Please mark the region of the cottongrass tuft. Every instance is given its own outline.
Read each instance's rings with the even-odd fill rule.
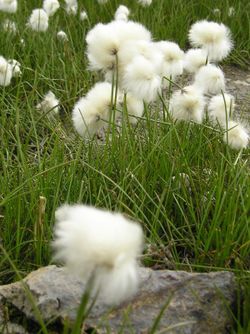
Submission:
[[[68,37],[66,33],[65,32],[61,30],[62,31],[57,32],[57,38],[62,41],[66,41],[64,42],[68,41]]]
[[[152,0],[137,0],[137,2],[141,5],[145,7],[148,6],[150,6],[152,2]]]
[[[187,86],[180,90],[175,92],[172,96],[169,103],[169,110],[174,120],[193,121],[197,123],[202,123],[204,111],[205,101],[204,97],[201,92],[197,87],[191,86]]]
[[[147,41],[151,41],[151,35],[149,31],[142,25],[138,23],[130,21],[127,22],[119,20],[120,21],[113,21],[107,24],[99,23],[91,29],[88,33],[86,37],[87,47],[87,55],[89,62],[89,68],[92,70],[101,70],[105,72],[114,69],[117,61],[117,55],[121,47],[127,42],[140,40]]]
[[[108,25],[100,23],[88,32],[86,37],[87,47],[87,53],[89,64],[90,69],[95,70],[102,70],[107,71],[105,70],[113,69],[116,63],[116,55],[120,46],[120,42],[115,31]]]
[[[48,29],[49,23],[48,19],[49,21],[48,15],[44,9],[34,9],[31,14],[31,15],[28,20],[27,25],[29,27],[33,30],[39,32],[44,32]]]
[[[234,110],[235,105],[234,101],[234,97],[230,94],[224,93],[225,94],[220,94],[212,97],[208,105],[208,115],[210,119],[211,119],[214,124],[218,123],[224,128],[226,128],[229,120]]]
[[[89,91],[85,97],[80,98],[73,108],[72,117],[73,123],[76,130],[82,137],[89,138],[93,137],[102,127],[107,127],[109,121],[111,117],[111,107],[112,103],[111,99],[112,89],[112,85],[107,82],[99,82]],[[120,100],[120,96],[118,99]]]
[[[44,0],[43,4],[43,8],[46,12],[48,15],[49,16],[53,16],[60,7],[60,5],[58,1],[59,0]]]
[[[36,109],[45,113],[49,113],[48,116],[50,116],[58,113],[59,111],[59,100],[58,100],[53,92],[49,91],[44,96],[42,101],[38,104],[37,103]]]
[[[220,61],[226,57],[232,49],[233,45],[231,38],[231,34],[229,28],[224,25],[225,24],[203,20],[197,22],[192,25],[189,34],[189,39],[191,44],[195,47],[201,47],[207,52],[208,60],[217,62]]]
[[[2,56],[0,56],[0,85],[3,86],[8,86],[10,85],[13,74],[12,65]]]
[[[110,0],[98,0],[96,1],[100,4],[105,4]]]
[[[238,150],[243,149],[247,147],[249,142],[249,134],[247,130],[241,124],[234,121],[229,121],[227,130],[223,138],[224,142],[228,144],[232,149]]]
[[[212,64],[207,64],[209,65],[202,66],[198,71],[195,76],[194,85],[195,86],[203,91],[204,94],[218,94],[222,92],[220,91],[225,91],[225,81],[224,74],[220,68]]]
[[[128,21],[128,17],[130,12],[129,9],[125,6],[124,5],[120,5],[117,9],[115,13],[114,18],[116,20]]]
[[[82,11],[80,12],[80,16],[79,16],[81,21],[84,21],[88,19],[88,16],[86,11]]]
[[[11,65],[12,69],[12,76],[16,78],[17,77],[21,76],[22,74],[20,61],[19,63],[17,60],[13,59],[9,59],[8,62]]]
[[[56,211],[55,239],[53,243],[53,247],[55,251],[55,259],[63,262],[68,267],[72,274],[76,275],[85,280],[93,279],[93,293],[98,295],[105,303],[113,305],[118,304],[132,297],[137,291],[139,282],[137,257],[141,254],[143,245],[143,235],[142,228],[137,224],[129,220],[119,213],[114,213],[91,207],[84,205],[64,205]]]
[[[18,6],[17,0],[0,0],[0,11],[3,11],[9,13],[15,13],[17,10],[17,4]]]
[[[144,109],[144,107],[143,100],[139,99],[130,93],[129,92],[126,96],[126,105],[127,111],[129,115],[129,120],[131,124],[136,124],[138,120],[138,118],[142,117]]]
[[[138,56],[133,59],[133,61],[126,66],[124,70],[124,74],[122,79],[122,86],[125,91],[130,93],[138,98],[147,102],[151,102],[156,100],[160,91],[161,87],[161,78],[157,72],[157,65],[148,60],[142,56]]]
[[[65,0],[65,6],[66,4],[65,9],[67,14],[72,15],[76,15],[77,13],[78,8],[78,4],[77,0]]]
[[[183,67],[184,65],[184,70],[190,73],[196,73],[202,66],[206,65],[207,59],[207,54],[205,50],[201,49],[191,49],[187,51],[184,56],[184,62]]]
[[[162,41],[155,43],[155,44],[158,50],[162,53],[163,57],[163,61],[161,67],[162,67],[161,72],[162,77],[165,76],[169,78],[171,77],[173,81],[174,80],[176,76],[181,75],[183,72],[183,61],[184,53],[180,48],[178,44],[173,42],[167,41]]]
[[[16,34],[17,30],[17,27],[15,22],[11,20],[7,19],[5,19],[2,23],[1,25],[3,30],[10,33],[15,34]]]

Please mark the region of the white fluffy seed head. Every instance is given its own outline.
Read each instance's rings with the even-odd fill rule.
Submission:
[[[129,9],[125,6],[124,5],[120,5],[117,9],[115,13],[114,18],[116,20],[128,21],[128,17],[130,12]]]
[[[73,123],[76,130],[82,137],[90,138],[99,130],[103,127],[107,127],[108,123],[110,119],[111,107],[111,103],[112,85],[107,82],[102,82],[96,84],[87,94],[86,96],[81,98],[75,105],[73,110],[72,117]],[[121,94],[118,91],[118,100]]]
[[[120,44],[122,44],[128,41],[139,40],[143,40],[150,41],[151,39],[151,33],[141,24],[137,22],[130,21],[124,22],[126,21],[113,21],[107,24],[110,28],[111,30],[115,31],[120,42]]]
[[[80,20],[83,21],[87,20],[88,18],[87,12],[85,11],[81,11],[80,14]]]
[[[175,92],[172,96],[170,100],[169,106],[169,110],[174,120],[193,121],[197,123],[202,123],[204,111],[205,101],[201,91],[197,87],[191,86],[187,86],[180,90]]]
[[[106,211],[83,205],[73,205],[75,206],[63,205],[56,212],[55,239],[53,243],[53,247],[55,251],[55,258],[65,263],[68,268],[74,273],[87,280],[93,275],[94,292],[99,292],[99,297],[103,299],[107,304],[117,304],[132,296],[136,292],[138,284],[138,269],[137,258],[141,253],[143,245],[143,233],[141,227],[137,224],[130,221],[120,214]]]
[[[17,77],[21,76],[22,72],[21,70],[21,66],[20,62],[16,61],[18,60],[13,59],[9,59],[8,62],[11,66],[12,70],[12,75],[13,77]]]
[[[179,45],[173,42],[167,41],[162,41],[155,43],[156,46],[163,56],[163,60],[161,73],[162,77],[165,76],[169,78],[171,77],[173,79],[177,76],[182,74],[183,72],[183,62],[184,52],[180,49]]]
[[[7,32],[14,34],[17,32],[17,27],[15,22],[11,20],[7,19],[5,19],[2,23],[2,29]]]
[[[128,65],[132,62],[134,58],[138,56],[142,56],[150,62],[157,68],[157,71],[160,75],[161,71],[163,62],[163,56],[159,49],[159,48],[156,47],[156,43],[150,42],[152,41],[142,40],[129,40],[121,45],[118,55],[119,63],[119,65],[121,69],[121,74],[122,72],[124,67]]]
[[[223,138],[224,142],[228,144],[232,149],[238,150],[243,149],[247,147],[249,142],[249,134],[247,130],[240,124],[234,121],[229,121],[228,126],[227,132],[225,133]]]
[[[106,24],[99,23],[92,29],[88,33],[86,37],[87,47],[87,54],[89,62],[90,69],[95,70],[101,70],[106,71],[115,67],[116,61],[116,57],[120,44],[116,31],[112,30],[109,25],[104,25]]]
[[[70,15],[76,15],[77,13],[78,8],[78,4],[77,0],[65,0],[65,6],[66,4],[65,9],[66,13]]]
[[[218,94],[225,91],[225,80],[224,75],[221,69],[218,67],[212,64],[207,64],[209,65],[202,66],[198,71],[195,76],[194,86],[202,90],[204,94]]]
[[[44,0],[43,3],[43,8],[46,12],[48,15],[49,16],[53,16],[56,12],[59,9],[60,5],[58,1],[59,0]]]
[[[226,125],[230,118],[234,110],[235,105],[234,101],[234,97],[230,94],[224,93],[225,94],[220,94],[212,97],[208,105],[208,114],[213,123],[218,123],[224,128],[226,128]]]
[[[15,13],[17,10],[17,0],[0,0],[0,11],[3,11],[9,13]]]
[[[3,86],[8,86],[10,84],[13,74],[12,67],[4,57],[0,56],[0,85]]]
[[[193,24],[189,32],[189,39],[192,46],[197,47],[202,47],[207,53],[209,61],[220,61],[226,57],[232,49],[233,43],[232,43],[230,31],[224,24],[203,20],[197,22]]]
[[[187,51],[184,56],[184,70],[185,70],[190,73],[196,73],[202,66],[206,65],[207,59],[207,53],[205,50],[201,49],[191,49]]]
[[[66,33],[65,32],[61,30],[61,32],[60,30],[57,34],[57,38],[62,41],[68,41],[68,37]]]
[[[32,13],[28,20],[27,25],[29,27],[33,30],[35,31],[39,31],[43,32],[47,30],[49,25],[48,20],[48,15],[45,11],[44,9],[34,9],[32,12]]]
[[[122,21],[113,21],[107,24],[103,24],[99,23],[92,29],[88,33],[86,37],[87,47],[87,53],[89,64],[90,69],[95,70],[101,70],[106,72],[114,68],[117,61],[117,55],[120,49],[123,44],[129,41],[138,40],[150,40],[151,36],[150,32],[143,26],[141,24],[130,21],[126,22]]]
[[[136,124],[138,120],[137,117],[141,117],[143,115],[144,107],[143,100],[137,98],[133,95],[130,93],[129,92],[126,96],[126,105],[127,111],[129,115],[129,119],[130,123],[135,124]],[[134,116],[136,117],[133,117]]]
[[[122,83],[122,87],[125,91],[130,93],[135,96],[139,99],[149,102],[156,100],[157,96],[160,91],[161,85],[161,77],[159,76],[157,66],[142,56],[136,56],[131,63],[128,64],[124,69],[124,73]]]
[[[42,112],[47,113],[57,114],[59,111],[59,100],[56,98],[54,93],[50,91],[44,95],[44,96],[42,101],[38,104],[37,103],[36,109]]]
[[[152,2],[152,0],[137,0],[137,2],[141,5],[145,7],[148,6],[150,6]]]

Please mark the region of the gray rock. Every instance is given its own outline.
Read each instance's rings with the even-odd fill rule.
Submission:
[[[236,286],[234,274],[229,272],[199,273],[189,273],[181,271],[173,271],[165,270],[155,271],[145,268],[140,268],[141,287],[137,295],[131,300],[113,309],[108,308],[103,301],[98,301],[93,308],[85,323],[85,328],[91,327],[96,328],[98,333],[107,333],[107,325],[110,333],[117,333],[122,325],[125,333],[130,333],[133,327],[133,333],[148,333],[158,315],[163,310],[157,329],[157,333],[179,333],[188,334],[225,333],[233,326],[232,308],[236,299]],[[60,326],[67,319],[73,321],[84,289],[85,283],[70,274],[66,269],[53,266],[48,266],[31,273],[21,282],[0,286],[0,326],[7,323],[11,327],[19,326],[20,332],[14,330],[7,333],[26,333],[22,326],[30,333],[35,333],[39,330],[34,330],[38,323],[37,317],[34,311],[33,304],[39,309],[42,319],[46,322],[54,323],[53,333],[61,333]],[[33,303],[29,300],[32,294]]]

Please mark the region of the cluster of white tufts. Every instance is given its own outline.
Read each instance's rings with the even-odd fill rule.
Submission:
[[[74,273],[87,280],[91,279],[93,286],[92,292],[108,304],[117,304],[131,297],[136,293],[138,286],[138,265],[137,258],[141,254],[143,246],[143,234],[141,226],[129,220],[120,214],[113,213],[82,205],[73,205],[75,206],[64,205],[56,211],[55,239],[53,245],[55,252],[55,259],[63,262]]]
[[[46,32],[49,26],[49,17],[52,17],[60,7],[59,1],[57,0],[44,0],[43,3],[43,8],[37,8],[33,10],[29,18],[28,19],[27,26],[34,31],[41,32]]]
[[[141,24],[128,19],[129,9],[123,5],[118,7],[113,21],[105,24],[99,23],[90,30],[86,37],[87,50],[86,54],[89,62],[89,70],[98,71],[103,74],[105,82],[98,84],[107,87],[107,82],[114,85],[119,94],[121,101],[126,95],[126,109],[129,115],[129,120],[133,123],[143,115],[143,103],[157,101],[159,97],[166,89],[170,90],[172,86],[180,86],[175,83],[184,72],[190,73],[192,77],[190,84],[173,93],[169,100],[169,110],[173,120],[182,121],[190,121],[202,124],[207,105],[209,117],[214,126],[218,124],[224,129],[228,129],[231,113],[227,113],[229,96],[226,92],[226,84],[224,74],[217,62],[222,60],[229,54],[233,45],[229,29],[223,24],[203,20],[192,25],[188,34],[191,45],[195,47],[185,53],[174,41],[154,41],[149,30]],[[76,129],[81,136],[86,137],[93,136],[110,118],[111,109],[108,109],[107,101],[112,104],[110,91],[112,90],[110,85],[109,89],[103,90],[100,98],[98,92],[92,103],[89,97],[96,90],[96,86],[74,106],[73,121]],[[233,148],[243,148],[247,147],[247,141],[238,145],[231,145],[232,141],[228,140],[228,144]],[[229,130],[226,138],[230,137]],[[242,125],[237,129],[243,129]]]
[[[118,7],[113,21],[105,24],[99,23],[90,30],[86,37],[87,49],[86,53],[91,71],[99,71],[104,81],[96,83],[85,95],[78,100],[73,109],[72,118],[75,129],[84,138],[92,138],[99,130],[108,126],[127,111],[130,123],[134,123],[143,115],[144,103],[156,102],[160,96],[164,99],[164,90],[171,92],[172,87],[180,87],[169,98],[169,113],[174,121],[202,123],[206,111],[213,126],[219,126],[223,132],[223,140],[231,147],[238,150],[247,147],[249,140],[249,136],[245,128],[233,119],[235,104],[233,96],[227,93],[224,74],[217,63],[228,55],[232,47],[232,43],[229,30],[224,25],[213,22],[201,21],[194,24],[189,31],[189,38],[193,48],[185,53],[174,41],[154,41],[150,32],[141,24],[129,20],[129,9],[123,5]],[[131,297],[136,293],[138,286],[138,256],[142,253],[143,235],[141,227],[119,214],[105,211],[82,205],[64,205],[56,211],[55,239],[53,243],[55,259],[63,262],[74,273],[92,283],[92,292],[108,304],[118,304]],[[191,76],[191,83],[183,88],[175,82],[185,71]],[[40,110],[44,106],[46,111],[52,110],[54,103],[49,103],[52,96],[50,92],[40,104]],[[178,177],[174,177],[173,182],[180,178],[188,187],[189,181],[186,174],[182,173]],[[58,38],[66,40],[67,36],[62,31],[58,33]],[[143,5],[150,5],[152,1],[138,0]],[[67,0],[67,4],[72,4],[75,0]],[[101,5],[107,0],[97,0]]]

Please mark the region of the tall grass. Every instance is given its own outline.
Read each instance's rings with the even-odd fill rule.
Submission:
[[[54,216],[55,209],[62,203],[85,203],[123,212],[143,225],[148,243],[160,247],[168,246],[170,261],[175,268],[194,271],[231,270],[235,272],[247,298],[249,285],[249,270],[250,230],[249,226],[250,194],[249,148],[242,152],[234,152],[222,143],[222,133],[211,128],[209,124],[175,124],[168,117],[166,107],[161,105],[146,106],[144,115],[135,127],[123,121],[122,127],[112,127],[113,134],[103,142],[97,140],[83,141],[72,129],[70,112],[76,100],[85,93],[100,78],[98,74],[88,72],[85,54],[85,36],[89,28],[99,21],[106,22],[110,20],[119,2],[114,0],[102,7],[92,0],[86,0],[79,6],[88,12],[89,20],[84,22],[66,15],[62,9],[51,19],[49,31],[45,33],[29,32],[24,25],[32,9],[38,6],[37,1],[19,1],[20,9],[14,17],[20,30],[17,36],[1,32],[0,37],[1,54],[8,58],[15,58],[22,63],[23,75],[9,86],[0,88],[0,232],[2,245],[22,275],[40,266],[49,264],[51,260],[50,242],[53,234]],[[191,1],[154,0],[154,6],[147,8],[138,7],[136,1],[124,1],[131,9],[131,18],[145,24],[152,32],[155,39],[168,39],[176,41],[184,48],[188,48],[187,31],[191,24],[198,19],[220,20],[230,27],[235,41],[235,49],[228,61],[245,66],[250,56],[249,1]],[[35,105],[50,88],[60,100],[62,107],[60,116],[53,120],[35,110]],[[0,259],[0,283],[7,283],[18,278],[6,256]],[[250,308],[249,299],[245,298],[243,309],[238,309],[238,332],[246,330],[249,323],[247,318]],[[62,29],[69,35],[69,42],[63,43],[56,39],[56,32]],[[45,215],[41,215],[41,196],[46,199]],[[235,6],[235,16],[228,18],[227,11],[230,6]],[[220,19],[213,12],[214,6],[221,9]],[[144,263],[152,265],[155,260],[148,255]],[[0,20],[9,16],[1,12]],[[164,267],[164,261],[158,260],[158,265]],[[19,41],[24,38],[25,46]],[[164,109],[166,117],[161,117]]]

